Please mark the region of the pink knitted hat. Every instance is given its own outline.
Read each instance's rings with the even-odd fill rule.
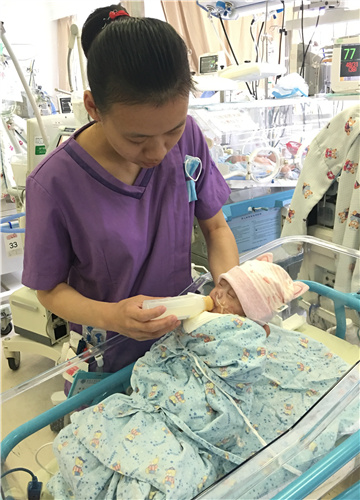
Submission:
[[[223,279],[228,282],[235,292],[247,317],[261,324],[265,323],[271,319],[279,308],[306,292],[310,288],[305,284],[298,281],[293,281],[289,275],[283,268],[278,265],[273,263],[273,256],[270,252],[260,256],[255,260],[248,261],[238,266],[236,266],[226,273],[220,275],[218,280]]]

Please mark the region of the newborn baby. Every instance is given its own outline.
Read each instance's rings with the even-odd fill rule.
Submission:
[[[241,266],[236,266],[226,273],[220,275],[218,283],[210,294],[216,307],[211,311],[223,314],[237,314],[251,319],[264,327],[268,336],[271,330],[266,323],[272,318],[278,309],[304,293],[310,288],[302,282],[293,281],[287,272],[281,267],[273,263],[273,256],[270,252],[259,256],[256,260],[244,262]]]
[[[267,337],[263,328],[279,306],[296,297],[308,287],[292,280],[284,270],[271,262],[271,254],[267,254],[259,260],[247,262],[222,275],[211,294],[216,305],[213,312],[204,312],[183,322],[183,326],[162,338],[135,364],[131,379],[132,395],[114,394],[95,406],[73,414],[69,425],[60,432],[54,443],[54,451],[59,464],[59,472],[48,484],[54,499],[85,498],[95,500],[126,498],[162,500],[188,500],[240,464],[292,426],[348,369],[348,365],[321,344],[298,333],[271,326],[271,334]],[[314,460],[334,447],[338,434],[339,423],[334,421],[334,426],[316,440],[316,445],[298,455],[292,465],[302,472]],[[281,485],[293,477],[291,470],[280,468],[276,479]],[[265,495],[267,491],[257,491],[258,495]]]

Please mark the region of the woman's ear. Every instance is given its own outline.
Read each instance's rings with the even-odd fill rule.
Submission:
[[[85,90],[83,99],[84,101],[84,105],[87,112],[93,120],[97,121],[101,121],[101,118],[92,95],[91,91],[87,90]]]
[[[273,261],[273,254],[269,252],[261,255],[256,258],[256,260],[261,261],[269,262],[272,263]]]

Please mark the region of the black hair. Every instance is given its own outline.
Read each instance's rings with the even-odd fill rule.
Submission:
[[[98,8],[91,13],[86,20],[82,29],[81,38],[81,43],[85,56],[88,57],[88,52],[90,48],[92,42],[105,26],[111,22],[108,14],[112,11],[119,11],[121,10],[128,13],[126,9],[120,4],[113,4],[106,7],[102,7]],[[121,17],[116,19],[121,20]]]
[[[114,103],[137,104],[150,104],[159,106],[178,97],[188,97],[189,92],[194,89],[190,71],[186,44],[172,26],[158,19],[121,16],[111,21],[108,18],[110,10],[124,10],[120,4],[98,9],[88,18],[84,25],[81,39],[84,52],[88,59],[87,72],[89,84],[95,103],[100,112],[106,113]]]

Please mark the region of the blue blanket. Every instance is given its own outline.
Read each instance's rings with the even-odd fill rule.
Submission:
[[[320,343],[303,335],[272,326],[270,336],[266,337],[264,329],[253,321],[233,315],[217,315],[205,312],[202,323],[193,330],[178,329],[159,340],[135,365],[131,379],[132,395],[115,394],[95,406],[73,414],[70,425],[61,431],[53,444],[60,471],[49,483],[49,489],[56,499],[150,499],[161,500],[167,498],[188,500],[248,458],[291,426],[348,370],[349,366]],[[339,422],[306,455],[297,459],[296,467],[301,468],[333,447],[339,433]],[[291,471],[285,469],[281,471],[287,479]]]

